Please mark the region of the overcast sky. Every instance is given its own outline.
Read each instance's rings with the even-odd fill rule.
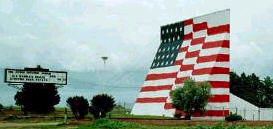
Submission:
[[[175,22],[201,15],[229,8],[231,12],[231,69],[238,71],[255,72],[262,76],[267,75],[273,76],[273,17],[273,0],[167,0],[80,0],[0,0],[0,62],[0,68],[22,68],[26,66],[32,67],[38,64],[55,70],[86,71],[97,70],[102,68],[101,56],[109,56],[110,58],[106,68],[113,70],[131,70],[148,69],[159,45],[159,38],[160,26],[166,24]]]

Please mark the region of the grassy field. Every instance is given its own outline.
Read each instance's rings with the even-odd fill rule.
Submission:
[[[68,124],[62,124],[64,120],[63,118],[64,114],[65,108],[56,108],[55,113],[45,114],[40,115],[36,114],[30,114],[26,117],[19,117],[23,115],[18,107],[13,108],[6,108],[4,111],[0,112],[0,129],[67,129],[71,128],[80,129],[185,129],[232,129],[273,129],[273,122],[247,122],[247,121],[235,123],[221,122],[206,122],[175,120],[171,117],[157,116],[140,116],[130,115],[129,110],[122,107],[117,107],[111,112],[106,117],[112,120],[107,119],[103,119],[92,121],[92,116],[89,114],[85,120],[77,121],[74,118],[71,111],[68,108]]]
[[[134,123],[115,121],[116,120],[101,119],[99,120],[97,120],[92,123],[88,123],[77,125],[59,125],[41,126],[37,126],[19,127],[13,128],[15,127],[9,128],[6,129],[10,129],[32,129],[30,128],[37,129],[66,129],[70,128],[79,129],[273,129],[273,126],[255,126],[237,125],[235,124],[226,126],[222,123],[220,123],[213,125],[205,125],[185,126],[168,126],[148,125],[143,125]]]

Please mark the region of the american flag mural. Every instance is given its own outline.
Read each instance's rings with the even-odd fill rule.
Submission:
[[[162,26],[161,27],[161,42],[153,61],[144,83],[141,87],[140,92],[137,98],[134,106],[132,110],[132,114],[141,115],[173,116],[176,111],[171,104],[170,92],[177,87],[182,85],[186,78],[191,77],[197,82],[208,81],[211,85],[211,93],[212,95],[206,108],[208,110],[202,115],[197,113],[193,115],[193,118],[210,118],[221,119],[229,113],[228,106],[229,108],[229,50],[230,44],[229,40],[230,30],[230,14],[229,10],[224,10],[182,21]]]

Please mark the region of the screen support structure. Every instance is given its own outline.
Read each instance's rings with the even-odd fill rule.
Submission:
[[[23,85],[26,83],[14,83],[6,82],[8,86],[9,86],[18,90],[22,90],[23,89]],[[49,69],[45,69],[43,68],[39,65],[38,64],[36,68],[24,68],[24,70],[29,71],[38,71],[49,72]],[[65,86],[62,84],[56,84],[54,83],[56,88],[61,88]]]

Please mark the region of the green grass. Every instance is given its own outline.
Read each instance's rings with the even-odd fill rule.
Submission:
[[[260,127],[254,126],[256,127],[242,126],[238,126],[234,125],[228,126],[224,126],[224,125],[220,123],[216,125],[210,126],[206,125],[188,126],[164,126],[146,125],[142,125],[134,123],[122,122],[112,120],[104,119],[98,119],[100,120],[96,120],[93,124],[86,125],[82,125],[78,126],[78,129],[273,129],[273,127]]]

